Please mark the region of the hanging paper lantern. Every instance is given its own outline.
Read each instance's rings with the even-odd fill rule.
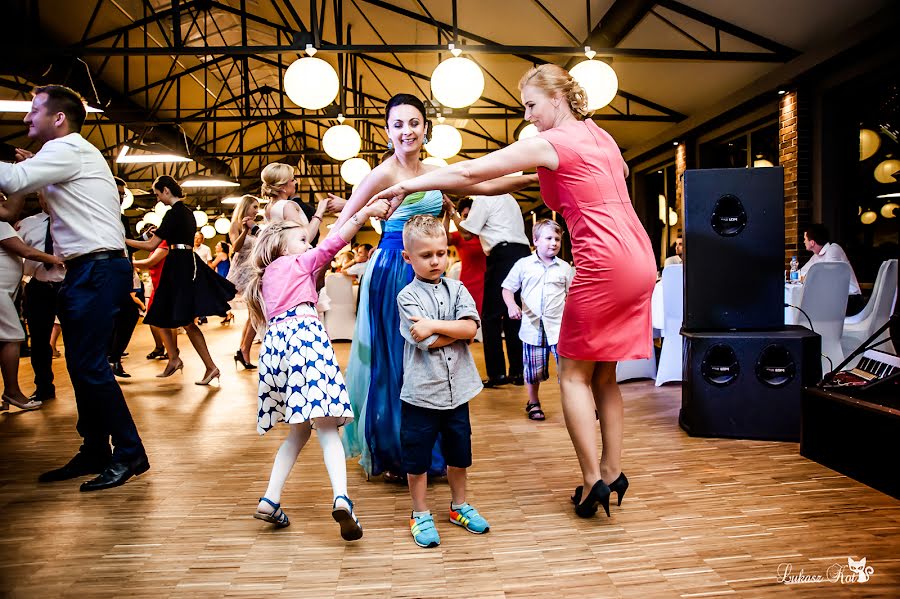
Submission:
[[[292,102],[301,107],[312,110],[317,110],[325,107],[332,103],[337,96],[339,89],[339,82],[337,74],[332,66],[327,62],[321,59],[312,57],[304,57],[292,63],[284,73],[284,91]]]
[[[167,211],[171,209],[171,207],[163,203],[158,201],[154,206],[153,210],[157,215],[163,216]]]
[[[340,172],[342,178],[349,184],[354,186],[360,183],[365,176],[372,170],[368,162],[362,158],[356,157],[346,161],[341,165]]]
[[[148,212],[144,215],[144,219],[145,223],[149,223],[157,227],[160,225],[162,218],[159,213],[154,211],[152,212]]]
[[[425,147],[426,151],[431,155],[445,160],[457,154],[462,149],[462,138],[460,132],[453,126],[444,124],[440,124],[433,127],[432,132],[432,139]]]
[[[531,137],[538,136],[539,132],[535,124],[529,123],[519,132],[518,136],[518,140],[526,139]]]
[[[899,180],[893,176],[900,170],[900,160],[894,159],[888,159],[878,164],[875,169],[874,176],[878,182],[887,184],[894,183]]]
[[[197,210],[193,212],[193,214],[197,228],[202,227],[207,224],[208,220],[208,215],[203,211]]]
[[[461,108],[471,105],[481,97],[484,89],[484,77],[480,67],[471,60],[463,57],[452,57],[441,62],[432,73],[431,82],[431,88],[432,94],[442,105],[453,108]]]
[[[894,211],[900,208],[900,205],[890,202],[883,205],[880,211],[881,215],[885,218],[895,218]]]
[[[140,233],[143,228],[147,223],[144,219],[140,219],[135,226],[137,233]]]
[[[870,211],[863,212],[860,218],[861,222],[866,225],[874,223],[877,218],[877,214],[873,211],[869,210]]]
[[[124,198],[121,203],[121,211],[122,213],[133,205],[134,197],[133,193],[130,189],[126,187],[124,191]]]
[[[206,239],[210,239],[216,235],[217,231],[212,225],[206,224],[200,230],[201,233]]]
[[[863,161],[873,156],[878,151],[881,142],[878,133],[869,129],[860,129],[860,156],[859,160]]]
[[[214,228],[217,233],[224,235],[228,233],[231,227],[231,223],[229,219],[224,217],[220,217],[215,220],[214,224]]]
[[[572,76],[587,93],[587,109],[591,111],[597,110],[609,104],[614,98],[618,90],[618,80],[615,72],[609,64],[599,60],[586,60],[573,67],[569,72]]]
[[[348,125],[339,124],[331,127],[326,131],[322,138],[322,148],[329,156],[338,161],[343,161],[357,155],[361,148],[361,138],[356,129]]]
[[[422,162],[426,164],[433,165],[440,167],[448,166],[447,161],[441,158],[434,156],[427,156]]]

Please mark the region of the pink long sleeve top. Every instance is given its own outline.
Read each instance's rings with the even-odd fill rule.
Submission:
[[[318,295],[316,289],[316,281],[318,274],[348,242],[341,237],[337,232],[325,238],[318,246],[302,254],[281,256],[267,266],[262,279],[262,294],[266,309],[267,318],[273,317],[301,304],[308,303],[315,305],[318,301]]]

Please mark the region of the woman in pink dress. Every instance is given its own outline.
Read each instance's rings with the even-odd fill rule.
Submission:
[[[409,193],[429,189],[456,190],[512,172],[537,168],[545,204],[563,215],[570,232],[576,273],[567,299],[558,346],[562,403],[566,424],[578,458],[584,483],[572,497],[577,515],[590,518],[601,504],[609,515],[609,496],[615,490],[620,504],[629,483],[621,468],[624,410],[615,375],[617,361],[649,358],[652,350],[650,300],[657,272],[650,242],[630,203],[625,178],[628,169],[614,140],[588,117],[586,93],[565,69],[548,63],[529,70],[519,84],[526,117],[541,133],[475,160],[457,163],[387,188],[372,199],[389,198],[394,206]],[[604,451],[599,462],[594,410],[599,416]]]

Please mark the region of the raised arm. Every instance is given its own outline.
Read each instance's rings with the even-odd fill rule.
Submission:
[[[534,176],[509,177],[507,182],[501,180],[485,185],[480,184],[513,172],[543,167],[555,170],[558,166],[558,157],[554,148],[548,141],[538,137],[533,137],[518,141],[507,147],[473,160],[459,162],[445,167],[432,170],[427,173],[392,186],[375,194],[373,199],[386,197],[395,208],[410,193],[435,189],[464,193],[476,193],[486,195],[496,195],[510,189],[518,189],[534,181]]]
[[[357,186],[339,214],[338,219],[331,230],[339,229],[350,217],[358,212],[362,207],[366,205],[375,193],[384,188],[389,182],[383,169],[377,167],[363,178],[363,179]]]
[[[136,267],[144,269],[148,269],[155,266],[166,257],[168,250],[167,248],[157,247],[149,257],[145,259],[135,259],[133,262]]]

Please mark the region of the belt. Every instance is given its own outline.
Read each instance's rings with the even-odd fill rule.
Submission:
[[[124,250],[100,250],[79,256],[65,261],[66,269],[72,269],[89,262],[103,260],[108,260],[120,258],[125,258],[125,254]]]
[[[171,250],[190,250],[193,252],[194,248],[193,245],[185,244],[171,244],[167,247]],[[192,281],[196,279],[197,270],[196,261],[197,263],[196,257],[193,261],[193,270]]]

